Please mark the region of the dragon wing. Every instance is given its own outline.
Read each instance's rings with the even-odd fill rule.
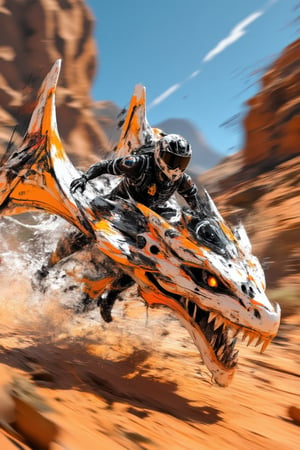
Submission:
[[[79,173],[73,165],[66,154],[59,136],[56,119],[55,96],[56,87],[61,67],[61,60],[57,60],[43,82],[39,91],[37,104],[31,118],[30,124],[20,147],[8,157],[0,168],[0,215],[12,215],[35,210],[43,210],[50,213],[59,215],[86,234],[91,236],[92,232],[86,220],[81,212],[85,206],[83,201],[79,204],[69,191],[69,187],[72,180],[79,177]],[[90,195],[87,190],[86,196]]]
[[[148,122],[146,112],[146,88],[138,83],[135,87],[125,119],[122,127],[120,139],[116,149],[115,156],[118,157],[123,157],[132,153],[132,151],[142,146],[150,145],[158,138],[165,134],[161,130],[151,127]]]

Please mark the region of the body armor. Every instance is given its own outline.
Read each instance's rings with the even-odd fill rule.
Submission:
[[[177,181],[170,181],[160,170],[156,165],[153,152],[149,152],[141,155],[132,155],[122,158],[101,161],[93,165],[85,174],[86,179],[89,180],[104,174],[109,174],[118,176],[122,176],[122,179],[115,189],[111,192],[110,197],[115,197],[130,198],[145,205],[154,210],[162,208],[174,193],[177,192],[183,197],[191,208],[196,208],[198,204],[197,199],[197,188],[192,181],[190,176],[184,172]]]

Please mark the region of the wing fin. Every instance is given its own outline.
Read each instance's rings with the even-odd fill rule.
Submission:
[[[61,60],[57,60],[43,82],[38,95],[38,101],[34,111],[27,131],[24,137],[22,145],[14,152],[8,158],[0,168],[0,215],[11,215],[36,210],[43,210],[50,213],[59,215],[78,228],[86,234],[91,234],[90,228],[80,211],[78,204],[70,193],[69,187],[72,180],[80,176],[64,151],[58,132],[56,119],[55,92],[61,65]]]
[[[148,122],[146,115],[146,88],[138,83],[135,87],[130,103],[124,123],[122,127],[120,139],[116,151],[116,157],[122,157],[127,155],[140,146],[150,144],[154,139],[154,133]]]

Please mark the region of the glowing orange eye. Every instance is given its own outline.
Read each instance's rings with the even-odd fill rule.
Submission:
[[[212,276],[210,276],[207,278],[207,282],[208,286],[212,287],[213,288],[217,288],[218,286],[218,282],[216,278]]]

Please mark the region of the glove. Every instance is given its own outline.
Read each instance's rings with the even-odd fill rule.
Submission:
[[[74,192],[78,189],[80,189],[81,194],[85,189],[87,181],[87,179],[85,175],[80,176],[82,177],[76,179],[72,181],[70,185],[70,189],[71,193],[76,193]]]

